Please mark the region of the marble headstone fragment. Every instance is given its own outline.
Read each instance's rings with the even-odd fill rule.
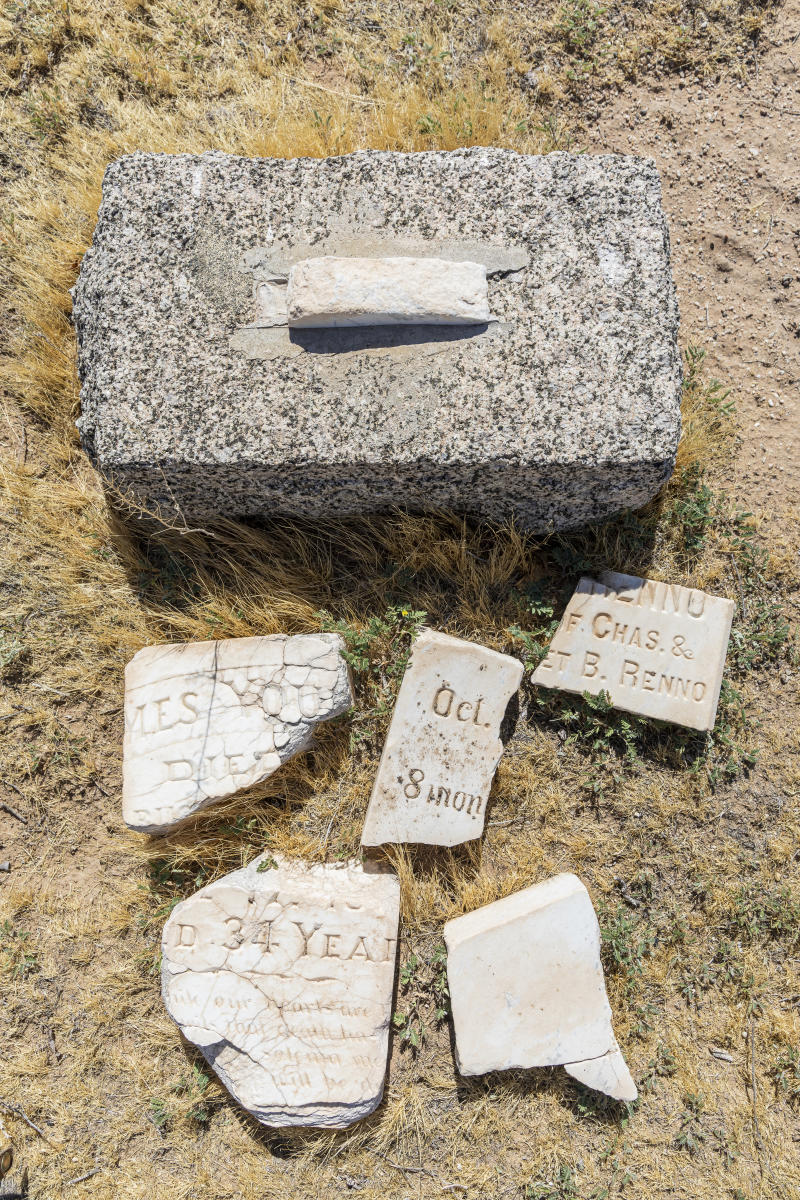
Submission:
[[[600,930],[588,892],[576,875],[562,874],[448,922],[443,930],[448,953],[447,972],[455,1030],[457,1066],[463,1075],[477,1075],[499,1070],[560,1065],[582,1082],[619,1100],[635,1100],[637,1091],[614,1036],[600,957]]]
[[[176,906],[165,926],[162,941],[162,992],[166,1008],[189,1040],[198,1046],[229,1092],[260,1122],[275,1127],[297,1125],[342,1128],[372,1112],[381,1100],[386,1069],[399,915],[399,882],[393,874],[365,871],[358,863],[315,864],[275,860],[264,854],[244,868],[219,879]]]
[[[366,815],[362,845],[375,846],[390,842],[415,842],[451,846],[479,837],[483,831],[488,794],[503,748],[498,732],[509,701],[519,685],[524,668],[516,659],[473,643],[426,629],[416,640],[403,678]]]
[[[339,635],[324,633],[292,636],[281,635],[146,647],[137,653],[125,669],[125,724],[123,766],[123,816],[129,828],[148,833],[161,833],[215,801],[261,781],[309,744],[315,724],[341,714],[353,703],[349,675]]]
[[[450,262],[435,258],[388,257],[372,259],[323,256],[303,260],[292,267],[289,275],[287,301],[288,325],[309,328],[407,324],[440,325],[486,324],[490,319],[485,265],[468,261]]]
[[[734,607],[734,602],[699,590],[612,572],[603,572],[599,581],[583,577],[570,601],[547,654],[531,676],[536,684],[572,692],[596,694],[605,689],[615,707],[700,730],[711,730],[714,725]]]

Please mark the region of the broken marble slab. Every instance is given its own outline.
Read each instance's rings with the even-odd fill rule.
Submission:
[[[518,660],[485,647],[427,629],[416,639],[400,688],[367,811],[361,845],[410,842],[452,846],[482,835],[489,791],[503,748],[498,732],[509,701],[519,685],[524,670]]]
[[[547,653],[531,677],[536,684],[572,692],[607,693],[616,708],[704,731],[714,726],[734,606],[732,601],[691,588],[612,572],[602,572],[599,582],[587,577],[581,578]]]
[[[445,325],[486,324],[490,319],[485,265],[470,261],[452,262],[436,258],[387,257],[374,259],[322,256],[297,262],[289,273],[287,302],[288,324],[296,328],[315,328],[404,324]]]
[[[561,874],[445,923],[444,936],[448,954],[447,970],[455,1032],[457,1067],[463,1075],[478,1075],[493,1071],[561,1065],[578,1080],[615,1098],[630,1101],[638,1094],[614,1035],[600,957],[600,930],[589,893],[574,874]]]
[[[366,870],[356,863],[310,864],[261,856],[246,867],[215,881],[175,907],[164,928],[162,942],[162,994],[168,1011],[188,1040],[198,1046],[229,1092],[259,1121],[270,1126],[344,1127],[374,1111],[381,1099],[386,1071],[399,917],[400,885],[395,875]]]
[[[336,633],[280,635],[148,647],[138,652],[125,669],[125,726],[123,760],[123,813],[127,826],[142,833],[162,833],[215,801],[264,780],[284,762],[308,746],[316,724],[344,713],[352,703],[349,669],[342,655],[343,643]]]

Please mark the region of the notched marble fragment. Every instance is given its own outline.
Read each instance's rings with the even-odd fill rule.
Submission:
[[[125,668],[125,724],[123,766],[123,813],[127,826],[140,832],[162,833],[217,800],[258,783],[307,746],[316,724],[345,712],[353,702],[349,674],[339,635],[323,633],[291,636],[281,635],[146,647]]]
[[[387,843],[414,842],[452,846],[482,835],[487,802],[494,774],[504,748],[498,734],[509,700],[519,686],[524,668],[516,659],[473,643],[426,629],[416,640],[403,678],[366,815],[362,845],[375,846]]]
[[[322,256],[303,260],[292,267],[289,275],[287,305],[289,326],[312,328],[407,324],[444,325],[486,324],[490,320],[486,268],[477,262],[405,257],[366,258]]]
[[[615,707],[704,731],[714,726],[734,606],[733,601],[679,585],[611,572],[603,572],[599,582],[587,577],[581,578],[546,655],[532,675],[534,684],[580,693],[606,691]]]
[[[162,993],[167,1010],[189,1040],[198,1046],[229,1092],[258,1120],[267,1125],[342,1128],[374,1111],[381,1099],[386,1069],[399,915],[399,883],[395,875],[366,870],[356,863],[316,864],[276,860],[264,854],[244,868],[219,879],[176,906],[165,926],[162,941]]]
[[[458,1068],[463,1075],[478,1075],[497,1070],[564,1065],[567,1071],[582,1082],[619,1100],[635,1100],[637,1091],[614,1036],[600,957],[600,930],[588,891],[574,874],[562,874],[448,922],[443,930],[448,953],[447,971],[454,1024]]]

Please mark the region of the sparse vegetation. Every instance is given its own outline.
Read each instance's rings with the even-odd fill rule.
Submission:
[[[11,0],[0,19],[4,147],[0,155],[4,428],[2,468],[5,612],[0,623],[0,797],[22,816],[11,875],[0,880],[0,969],[5,1039],[0,1097],[21,1107],[49,1139],[12,1117],[38,1199],[60,1198],[67,1180],[109,1163],[82,1186],[94,1197],[303,1198],[325,1190],[333,1196],[604,1197],[671,1194],[784,1198],[800,1185],[794,1131],[800,1094],[797,959],[797,719],[789,704],[775,720],[773,681],[797,671],[796,643],[785,596],[798,586],[797,563],[724,481],[737,435],[731,396],[707,374],[701,347],[687,348],[681,445],[674,479],[652,505],[593,529],[542,540],[446,514],[325,523],[222,524],[204,532],[148,528],[111,511],[77,444],[75,353],[68,295],[93,228],[105,163],[132,148],[323,156],[366,146],[410,150],[497,143],[530,152],[580,147],[581,98],[666,69],[696,79],[745,69],[770,6],[756,3],[612,5],[556,0],[529,10],[462,0],[370,8],[327,0],[266,4]],[[358,854],[360,828],[391,706],[415,631],[424,622],[519,655],[529,672],[541,658],[579,574],[607,568],[667,577],[730,596],[738,603],[716,729],[708,739],[609,709],[605,699],[537,693],[526,681],[492,795],[485,839],[451,852],[392,851],[403,892],[403,937],[387,1098],[376,1115],[348,1132],[256,1133],[180,1039],[159,1002],[160,930],[182,897],[261,853],[335,860]],[[353,712],[317,730],[314,748],[249,793],[206,811],[184,831],[150,842],[124,834],[119,817],[122,666],[145,642],[337,628],[346,640],[357,691]],[[453,1071],[441,922],[561,870],[576,870],[598,903],[613,1020],[643,1094],[627,1114],[554,1070],[461,1080]],[[709,1055],[708,1046],[727,1046],[732,1063]]]

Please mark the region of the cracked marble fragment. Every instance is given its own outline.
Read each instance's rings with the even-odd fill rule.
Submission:
[[[618,1100],[633,1101],[638,1093],[615,1038],[600,957],[600,931],[589,893],[574,874],[561,874],[448,922],[443,930],[448,953],[447,971],[454,1023],[458,1069],[463,1075],[478,1075],[497,1070],[563,1065],[577,1080]]]
[[[606,691],[616,708],[704,731],[714,727],[734,607],[733,601],[687,587],[608,571],[601,574],[600,582],[584,576],[569,603],[547,653],[531,677],[535,684],[577,693]]]
[[[281,635],[146,647],[125,668],[125,724],[123,766],[123,813],[127,826],[140,832],[161,833],[217,800],[262,781],[309,744],[316,724],[345,712],[353,702],[349,674],[339,635],[323,633],[291,636]]]
[[[510,699],[518,687],[524,670],[518,660],[477,644],[425,629],[415,641],[401,685],[366,816],[361,843],[366,846],[408,842],[453,846],[482,836],[489,791],[503,748],[498,732]]]
[[[341,1129],[372,1112],[381,1101],[386,1071],[399,916],[400,886],[394,874],[366,870],[356,863],[313,864],[262,857],[205,887],[175,908],[164,928],[162,942],[162,992],[165,1006],[188,1040],[198,1046],[229,1092],[261,1123],[275,1127],[299,1125]]]
[[[486,324],[490,319],[486,267],[476,262],[406,257],[365,258],[322,256],[297,262],[289,273],[287,301],[288,322],[291,327],[317,328],[404,324],[445,325]]]

